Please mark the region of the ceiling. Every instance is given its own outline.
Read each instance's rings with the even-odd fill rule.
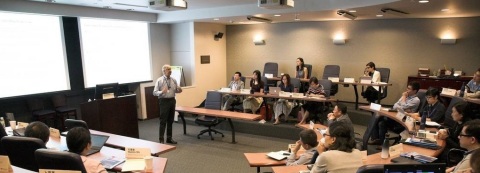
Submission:
[[[427,3],[419,3],[418,0],[295,0],[294,8],[280,9],[266,9],[258,7],[257,0],[185,0],[188,4],[188,9],[184,10],[170,11],[165,11],[155,10],[148,8],[149,0],[31,0],[39,2],[103,8],[111,10],[121,10],[151,13],[157,13],[157,22],[162,23],[175,23],[189,21],[219,23],[230,25],[260,23],[247,20],[246,16],[250,15],[270,19],[273,23],[307,21],[321,21],[344,20],[351,20],[336,14],[337,10],[353,11],[350,13],[358,17],[354,20],[382,19],[421,18],[441,18],[464,17],[471,17],[480,16],[480,0],[431,0]],[[382,8],[389,8],[399,10],[409,14],[388,14],[381,11]],[[376,15],[384,15],[380,17]]]

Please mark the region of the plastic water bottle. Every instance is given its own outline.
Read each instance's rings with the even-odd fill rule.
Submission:
[[[387,133],[386,132],[385,137],[382,147],[381,156],[382,159],[385,159],[389,158],[389,146],[390,148],[389,141],[389,134]]]
[[[460,90],[459,97],[464,97],[466,87],[465,86],[465,82],[463,82],[461,87]]]
[[[5,127],[5,121],[3,117],[0,117],[0,124],[1,124],[4,129]]]

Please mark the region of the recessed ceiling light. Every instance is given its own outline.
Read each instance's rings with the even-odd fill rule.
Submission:
[[[280,14],[276,14],[273,16],[277,17],[282,16]]]
[[[448,12],[450,10],[448,9],[443,9],[440,11],[444,12]]]
[[[377,17],[383,17],[383,15],[379,14],[377,15],[375,16]]]
[[[417,2],[422,3],[428,3],[430,1],[428,0],[420,0]]]
[[[355,10],[351,10],[348,12],[354,13],[358,11]]]
[[[220,18],[215,18],[212,20],[218,21],[219,19]]]

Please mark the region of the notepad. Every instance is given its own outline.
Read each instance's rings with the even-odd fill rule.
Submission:
[[[271,152],[267,154],[267,156],[273,159],[278,160],[282,160],[287,158],[290,153],[286,151],[279,151],[275,152]]]

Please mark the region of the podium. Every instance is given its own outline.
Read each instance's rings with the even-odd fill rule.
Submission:
[[[138,122],[137,118],[136,101],[136,95],[129,95],[111,99],[101,100],[95,100],[90,102],[82,103],[81,108],[82,119],[87,123],[89,128],[94,130],[106,132],[114,134],[136,138],[139,138]]]

